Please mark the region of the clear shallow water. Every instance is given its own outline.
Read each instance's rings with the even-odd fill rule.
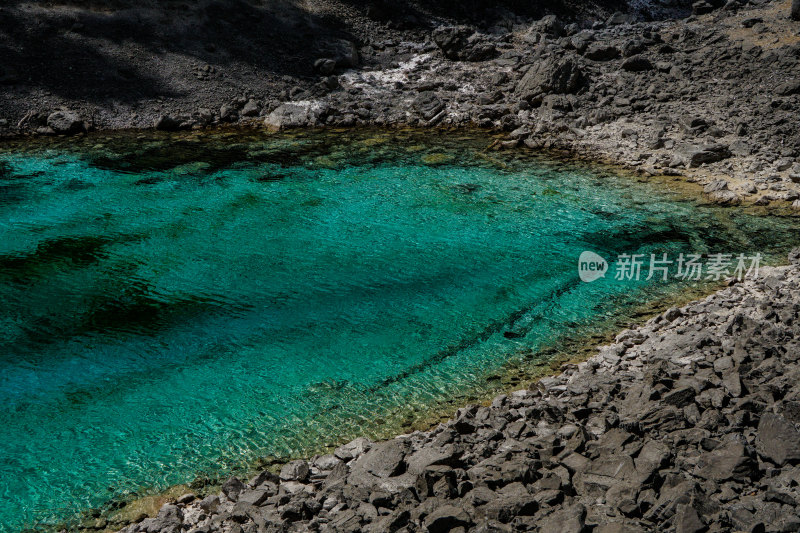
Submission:
[[[0,531],[57,522],[112,498],[190,481],[199,475],[224,475],[263,456],[296,454],[400,422],[453,395],[474,396],[491,389],[485,378],[512,363],[535,360],[536,349],[624,308],[679,289],[675,284],[605,280],[580,283],[576,267],[579,252],[589,249],[612,259],[617,253],[738,252],[782,253],[797,233],[793,219],[764,218],[682,202],[651,186],[590,169],[543,161],[526,154],[485,152],[487,139],[479,137],[363,134],[253,137],[158,138],[128,137],[0,152],[0,418]]]

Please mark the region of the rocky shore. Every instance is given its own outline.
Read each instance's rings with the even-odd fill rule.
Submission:
[[[276,474],[265,471],[248,481],[230,478],[219,493],[200,498],[189,493],[162,507],[157,516],[126,527],[123,532],[362,532],[470,532],[539,531],[545,533],[669,531],[679,533],[708,531],[789,532],[800,530],[800,296],[800,251],[793,251],[788,266],[762,268],[758,278],[737,283],[705,299],[667,311],[635,329],[624,331],[588,361],[565,365],[560,375],[539,380],[535,388],[498,396],[490,405],[462,407],[453,419],[429,431],[411,433],[380,443],[361,438],[340,447],[332,454],[289,462]]]
[[[279,130],[298,127],[478,127],[507,132],[496,148],[561,149],[653,175],[683,176],[702,185],[711,202],[800,208],[800,23],[790,17],[792,0],[697,1],[689,18],[668,18],[687,6],[666,2],[621,14],[604,7],[577,17],[551,14],[540,18],[502,13],[483,25],[442,13],[407,12],[400,21],[386,22],[378,6],[364,12],[349,3],[323,3],[315,13],[301,13],[296,6],[260,9],[249,3],[202,2],[174,9],[187,12],[182,26],[153,6],[110,13],[98,8],[53,10],[44,3],[12,1],[0,8],[0,138],[27,135],[82,135],[89,131],[134,128],[178,130],[234,125]],[[594,357],[485,406],[467,406],[438,428],[376,443],[360,438],[324,456],[290,462],[277,475],[266,471],[248,481],[229,479],[219,494],[183,496],[163,506],[157,515],[126,526],[124,532],[258,533],[292,531],[356,532],[469,531],[613,532],[800,531],[800,291],[800,254],[794,253],[789,266],[762,269],[760,278],[734,285],[703,300],[669,310],[636,329],[623,332]],[[53,47],[63,50],[66,61],[51,64]],[[135,37],[142,27],[151,28],[142,40]],[[334,21],[344,18],[350,23],[338,30]],[[287,40],[290,52],[276,46]]]
[[[180,28],[166,26],[156,8],[121,10],[112,14],[74,10],[64,13],[13,5],[0,11],[0,28],[23,27],[5,40],[58,38],[76,47],[84,59],[94,47],[102,46],[109,58],[76,61],[76,70],[89,65],[86,76],[99,76],[97,88],[66,74],[62,80],[39,80],[36,68],[27,81],[18,68],[0,66],[0,135],[41,134],[78,134],[91,129],[152,128],[175,130],[230,124],[281,129],[294,127],[361,126],[484,127],[508,132],[508,138],[497,147],[559,148],[655,174],[681,175],[703,184],[710,200],[721,204],[800,205],[800,121],[796,120],[800,97],[800,21],[791,19],[791,0],[731,0],[726,3],[696,1],[690,18],[641,21],[663,12],[650,5],[646,12],[616,13],[603,19],[602,9],[571,19],[550,14],[536,21],[502,10],[478,26],[439,14],[413,13],[388,24],[374,5],[365,11],[325,1],[313,14],[282,6],[281,11],[200,3]],[[277,56],[277,35],[243,50],[235,35],[223,51],[211,44],[202,50],[189,49],[190,35],[217,37],[227,28],[248,35],[262,25],[280,23],[314,37],[285,36],[297,58]],[[162,47],[125,44],[135,28],[134,19],[151,25],[151,39]],[[258,44],[266,55],[260,63],[252,57]],[[347,24],[337,33],[331,20]],[[125,66],[122,60],[130,57],[139,62]]]

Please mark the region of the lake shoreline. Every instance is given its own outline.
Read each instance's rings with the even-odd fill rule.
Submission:
[[[147,497],[145,505],[140,502],[125,502],[131,504],[129,509],[121,514],[129,517],[125,520],[134,520],[138,523],[150,523],[138,521],[149,520],[143,516],[141,509],[146,509],[148,514],[154,514],[161,506],[166,501],[170,501],[166,505],[171,505],[183,495],[184,490],[179,487],[173,487],[162,493]],[[588,162],[582,159],[576,159],[567,154],[555,152],[549,152],[548,155],[544,156],[545,160],[555,160],[554,164],[558,165],[562,162],[569,164],[573,163],[584,164],[589,167],[594,168],[599,168],[610,172],[619,173],[617,168],[599,163]],[[561,363],[568,363],[566,369],[569,371],[572,367],[570,363],[582,363],[585,358],[580,356],[576,358],[574,356],[563,361],[559,360],[558,368],[553,368],[551,362],[543,365],[551,370],[546,370],[542,373],[546,379],[554,376],[550,375],[555,372],[558,378],[563,377],[562,372]],[[117,524],[115,528],[123,524],[116,522],[114,517],[103,517],[105,518],[93,519],[83,525],[89,529],[96,529],[98,524],[104,524],[107,526],[111,524]],[[673,192],[681,198],[690,200],[697,197],[691,192],[697,190],[696,185],[688,184],[689,191],[683,190],[684,182],[677,182],[682,186]],[[452,412],[459,406],[457,401],[448,407],[439,410],[443,415],[438,420],[449,419]],[[269,471],[274,472],[276,468],[281,466],[285,463],[286,459],[273,459],[269,461],[273,466]],[[103,138],[103,134],[97,133],[86,139],[91,144],[92,142]],[[774,206],[763,206],[757,209],[765,214],[776,208]],[[623,179],[641,179],[635,173],[631,173]],[[589,342],[586,347],[591,348],[597,346],[597,342]],[[504,388],[512,389],[515,388],[513,380],[510,385]],[[667,181],[666,187],[670,185],[672,177],[667,177]],[[130,516],[129,511],[136,508],[136,514]],[[73,140],[54,140],[57,142],[62,142],[69,143]],[[111,507],[119,506],[120,502],[114,502]],[[231,133],[238,134],[242,132],[233,129]],[[514,372],[509,372],[508,376],[514,378]],[[51,139],[42,141],[48,143],[55,141]],[[648,178],[643,181],[650,182],[654,180]],[[428,434],[432,430],[427,430],[422,432]],[[129,132],[122,135],[132,134],[136,134],[133,132]],[[391,138],[391,132],[389,132],[389,138]],[[520,384],[519,379],[515,383]],[[491,149],[487,153],[491,154]],[[185,490],[190,490],[187,486]],[[353,130],[345,130],[351,132]],[[210,487],[206,486],[206,490]],[[211,487],[216,486],[212,484]]]
[[[714,206],[743,208],[752,214],[793,217],[800,216],[800,210],[793,200],[774,198],[768,202],[760,201],[760,195],[744,197],[734,202],[721,201],[708,191],[708,182],[729,179],[724,175],[708,169],[684,169],[680,171],[658,171],[643,165],[624,161],[587,149],[554,146],[530,147],[523,143],[509,143],[508,134],[496,129],[474,126],[461,127],[437,126],[425,128],[405,125],[387,126],[367,125],[344,127],[303,127],[277,132],[265,131],[263,127],[253,124],[235,124],[210,126],[201,130],[178,132],[161,132],[150,129],[129,128],[91,131],[77,136],[16,136],[0,140],[0,150],[27,150],[32,148],[49,147],[73,149],[81,145],[89,145],[94,142],[119,141],[129,138],[133,141],[144,139],[158,139],[160,135],[164,140],[205,138],[216,139],[228,136],[261,137],[268,138],[273,134],[304,134],[311,132],[339,135],[354,135],[374,134],[378,136],[411,134],[422,137],[441,133],[454,135],[461,134],[486,136],[485,152],[488,157],[493,153],[521,150],[543,159],[605,171],[637,181],[655,184],[663,190],[672,192],[683,198]],[[705,178],[698,174],[699,170],[706,172]]]
[[[523,528],[580,532],[592,527],[653,531],[690,522],[697,528],[751,529],[759,523],[779,529],[792,523],[797,488],[790,483],[800,455],[790,437],[800,435],[788,410],[797,387],[792,377],[800,372],[796,351],[785,347],[774,353],[774,328],[788,334],[798,326],[792,321],[767,326],[770,317],[796,313],[798,292],[786,289],[800,281],[800,252],[793,251],[788,266],[763,268],[760,279],[747,280],[685,305],[668,309],[640,326],[623,331],[588,360],[563,366],[561,373],[540,379],[534,387],[496,396],[490,404],[461,407],[453,418],[428,431],[417,431],[380,442],[358,439],[322,456],[288,462],[278,471],[265,470],[246,483],[233,478],[201,500],[188,493],[161,507],[157,516],[126,527],[122,531],[167,531],[181,524],[209,532],[237,524],[271,528],[304,527],[326,531],[386,531],[439,530],[456,525],[467,530],[483,524],[499,531]],[[770,400],[767,392],[781,382],[790,388],[784,398]],[[736,329],[728,343],[714,332]],[[741,411],[737,406],[746,404],[759,407]],[[747,353],[739,350],[745,341],[750,347]],[[757,346],[774,355],[761,356]]]
[[[64,92],[38,82],[42,67],[26,81],[22,67],[0,69],[0,147],[30,142],[63,142],[112,134],[200,135],[242,131],[383,128],[467,131],[475,127],[497,136],[491,150],[531,150],[590,165],[601,165],[719,206],[741,206],[757,214],[789,216],[800,214],[800,128],[795,117],[800,95],[794,74],[800,66],[800,25],[788,19],[789,0],[733,3],[720,10],[709,4],[689,19],[644,21],[619,15],[574,27],[551,16],[490,30],[441,17],[433,19],[436,30],[377,27],[359,17],[348,39],[331,30],[311,57],[302,57],[310,71],[227,65],[210,50],[185,55],[165,38],[153,54],[155,66],[142,60],[126,67],[111,59],[99,70],[121,99],[75,88],[104,86],[73,79]],[[744,282],[667,311],[619,335],[595,355],[547,375],[529,388],[496,397],[487,405],[464,407],[438,427],[375,443],[358,440],[321,457],[275,465],[248,482],[233,479],[201,500],[173,492],[153,498],[123,531],[346,531],[494,531],[529,530],[576,532],[745,530],[790,531],[800,525],[798,479],[797,386],[797,284],[800,280],[796,253],[788,266],[767,269],[766,279]],[[94,37],[104,41],[109,59],[142,54],[142,43],[90,34],[100,18],[56,12],[38,31],[95,49]],[[35,17],[11,6],[6,9],[26,30],[39,24]],[[123,525],[98,517],[84,523],[85,529],[113,530]],[[67,80],[72,74],[59,70],[52,78]]]
[[[12,139],[24,136],[79,135],[86,131],[115,131],[137,129],[212,131],[229,125],[272,130],[317,127],[333,128],[350,127],[483,128],[500,134],[496,149],[519,146],[557,150],[591,160],[606,162],[652,176],[673,176],[701,185],[705,199],[723,205],[781,206],[800,210],[800,168],[797,151],[800,135],[792,114],[800,98],[792,77],[800,59],[799,23],[789,19],[790,0],[779,0],[718,9],[683,19],[662,19],[644,23],[633,16],[616,16],[585,29],[586,21],[571,24],[550,16],[494,35],[468,26],[448,26],[442,18],[429,21],[436,30],[374,28],[374,24],[353,14],[347,21],[357,34],[368,27],[370,37],[331,52],[334,71],[326,75],[316,72],[254,81],[237,70],[214,65],[209,72],[179,73],[186,94],[154,97],[126,95],[124,83],[119,89],[120,99],[135,101],[111,104],[91,94],[81,99],[40,91],[17,75],[0,84],[0,138]],[[169,65],[183,60],[168,54],[158,60]],[[240,96],[231,97],[231,84],[239,85]],[[461,33],[478,30],[468,42]],[[24,25],[29,14],[14,13]],[[764,95],[750,105],[752,94]]]
[[[399,435],[434,431],[439,424],[446,423],[452,419],[455,412],[466,404],[491,405],[492,401],[500,395],[509,395],[516,391],[535,388],[540,379],[559,376],[568,368],[593,358],[599,347],[613,342],[615,336],[624,329],[634,328],[674,307],[679,307],[709,296],[723,288],[708,287],[704,289],[686,289],[662,299],[650,302],[623,315],[612,319],[596,333],[589,335],[570,335],[538,351],[538,362],[523,368],[517,363],[486,377],[486,381],[501,382],[495,392],[471,398],[467,401],[455,398],[442,401],[430,406],[421,414],[415,411],[411,422],[394,429],[387,428],[380,430],[378,435],[370,435],[374,442],[387,441]],[[322,455],[333,453],[343,443],[322,445],[312,453],[302,453],[285,457],[262,457],[245,470],[212,479],[199,478],[191,482],[162,490],[112,502],[102,508],[86,512],[90,514],[101,513],[101,519],[95,517],[80,521],[83,527],[91,529],[101,520],[109,525],[105,531],[116,531],[119,527],[139,522],[148,516],[155,516],[162,505],[174,503],[188,492],[204,497],[220,492],[221,485],[233,475],[243,479],[255,478],[265,470],[277,474],[283,466],[294,460],[305,460],[311,463]]]

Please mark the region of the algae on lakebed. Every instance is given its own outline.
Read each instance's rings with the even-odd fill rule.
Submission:
[[[757,253],[779,259],[796,240],[797,220],[698,205],[682,195],[593,166],[544,158],[525,151],[487,152],[488,138],[481,134],[399,132],[308,132],[284,135],[224,134],[90,136],[81,142],[56,140],[1,148],[0,261],[3,337],[0,341],[0,398],[8,408],[0,416],[0,522],[6,530],[67,520],[79,509],[99,506],[108,500],[188,482],[199,474],[222,475],[246,467],[259,457],[299,455],[359,435],[385,436],[446,402],[481,398],[498,389],[497,374],[534,359],[569,332],[587,332],[611,314],[685,289],[685,284],[610,279],[581,283],[576,273],[579,253],[590,249],[612,261],[620,253]]]

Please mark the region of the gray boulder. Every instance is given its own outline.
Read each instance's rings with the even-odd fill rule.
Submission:
[[[335,68],[350,68],[357,67],[360,63],[360,58],[356,44],[346,39],[336,39],[322,45],[319,49],[324,59],[328,59],[332,61]]]
[[[783,96],[789,96],[797,94],[800,94],[800,78],[795,80],[790,80],[778,85],[775,90],[778,95]]]
[[[268,129],[277,130],[317,125],[326,111],[322,105],[317,103],[284,103],[271,112],[265,119],[265,125]]]
[[[315,69],[322,74],[327,76],[333,73],[336,67],[336,61],[328,58],[322,58],[315,61],[314,66]]]
[[[694,388],[690,386],[682,386],[664,395],[663,401],[667,404],[682,408],[694,402],[696,392]]]
[[[508,523],[518,516],[533,516],[537,511],[539,506],[536,500],[538,496],[547,491],[540,492],[536,495],[529,493],[523,484],[519,482],[514,482],[501,489],[497,493],[499,497],[493,499],[479,510],[479,514],[491,520],[496,520],[502,523]]]
[[[708,184],[704,188],[704,192],[707,193],[712,193],[712,192],[728,190],[728,181],[721,179],[715,180]],[[715,360],[715,371],[718,366],[724,364],[723,362],[717,363]]]
[[[688,504],[678,504],[676,510],[674,521],[676,528],[676,533],[698,533],[705,530],[705,525],[701,520],[696,510]]]
[[[736,192],[728,190],[720,190],[709,193],[708,199],[715,204],[728,206],[733,205],[738,205],[741,201],[741,197]],[[726,386],[730,392],[737,387],[736,382],[739,376],[728,374],[725,376],[726,380]]]
[[[477,33],[471,27],[465,26],[438,27],[433,33],[433,39],[445,58],[455,61],[481,61],[494,58],[498,54],[495,46],[482,35]]]
[[[224,104],[220,107],[219,114],[220,120],[224,122],[235,122],[238,118],[238,112],[236,106],[229,104]]]
[[[209,514],[215,513],[219,507],[220,501],[219,496],[212,494],[200,501],[199,506],[202,510]]]
[[[789,463],[795,463],[800,461],[800,431],[789,421],[782,416],[766,412],[761,418],[758,427],[756,447],[760,455],[767,458],[780,466]]]
[[[579,54],[583,54],[591,43],[593,42],[595,38],[594,33],[588,30],[584,30],[570,37],[569,41],[569,45],[576,50]]]
[[[365,452],[371,448],[372,443],[367,437],[360,437],[350,442],[339,447],[334,452],[334,456],[339,459],[344,461],[348,461],[363,454]]]
[[[249,117],[257,116],[259,113],[259,106],[257,102],[253,99],[249,99],[242,109],[241,114],[242,116]]]
[[[245,490],[239,494],[238,502],[243,502],[243,503],[255,506],[260,506],[271,496],[270,491],[262,489],[253,489],[251,490]]]
[[[703,164],[707,164],[721,161],[728,158],[732,155],[728,147],[720,144],[699,145],[689,144],[685,144],[677,147],[672,161],[670,166],[675,166],[684,165],[690,168],[696,168]]]
[[[430,446],[425,447],[413,453],[407,458],[408,470],[413,473],[421,473],[428,467],[434,465],[452,465],[460,455],[460,451],[453,445],[447,445],[439,448]]]
[[[582,533],[586,527],[585,523],[587,511],[583,504],[576,504],[571,506],[562,508],[552,513],[544,518],[537,524],[540,531],[551,533]]]
[[[183,522],[184,516],[181,508],[173,504],[167,504],[162,506],[157,515],[154,519],[150,519],[147,529],[147,533],[176,533],[181,530],[181,526]]]
[[[614,13],[607,19],[606,24],[608,26],[615,26],[627,24],[631,24],[635,19],[630,15],[618,11]]]
[[[425,120],[431,120],[446,108],[445,104],[441,99],[437,97],[435,93],[431,91],[422,91],[414,100],[412,105],[418,112],[421,117]]]
[[[750,449],[742,443],[736,441],[732,441],[701,455],[694,474],[699,477],[719,482],[730,480],[746,481],[757,472],[757,464]]]
[[[242,481],[235,477],[230,477],[221,487],[222,492],[232,501],[236,501],[240,493],[245,489],[245,485]]]
[[[468,514],[462,508],[452,505],[445,505],[435,510],[425,518],[424,524],[428,532],[433,533],[446,533],[452,531],[457,528],[467,528],[472,524]]]
[[[533,23],[528,31],[528,34],[532,34],[537,33],[547,35],[551,37],[561,37],[564,33],[564,27],[560,20],[554,15],[548,15]]]
[[[405,456],[408,448],[405,442],[399,439],[395,439],[390,441],[379,443],[355,461],[351,466],[351,478],[356,478],[365,474],[376,476],[380,478],[387,478],[402,473],[405,469]]]
[[[156,130],[163,131],[178,131],[181,127],[181,121],[178,119],[168,115],[160,115],[156,120],[154,126]]]
[[[50,114],[47,118],[47,125],[57,134],[71,135],[87,131],[83,121],[76,113],[69,111],[57,111]]]
[[[621,66],[622,69],[629,72],[645,72],[653,69],[653,65],[646,57],[639,55],[634,55],[624,60]]]
[[[612,455],[602,455],[596,459],[582,472],[577,472],[573,480],[576,490],[584,496],[599,497],[605,496],[607,491],[613,487],[619,488],[639,486],[643,482],[642,475],[636,469],[633,459],[628,455],[620,453]]]
[[[310,469],[308,463],[302,460],[296,460],[288,463],[282,467],[279,477],[283,481],[297,481],[302,482],[306,480],[310,473]]]
[[[594,61],[607,61],[618,58],[620,55],[620,50],[613,46],[598,41],[590,43],[586,48],[584,52],[585,57]]]
[[[530,67],[517,85],[515,92],[524,100],[536,100],[547,94],[568,94],[577,92],[585,83],[586,79],[574,56],[563,59],[554,59],[537,63]]]
[[[640,475],[642,479],[647,479],[658,470],[666,466],[670,457],[670,448],[665,444],[657,440],[650,440],[645,443],[634,462],[636,470]]]

